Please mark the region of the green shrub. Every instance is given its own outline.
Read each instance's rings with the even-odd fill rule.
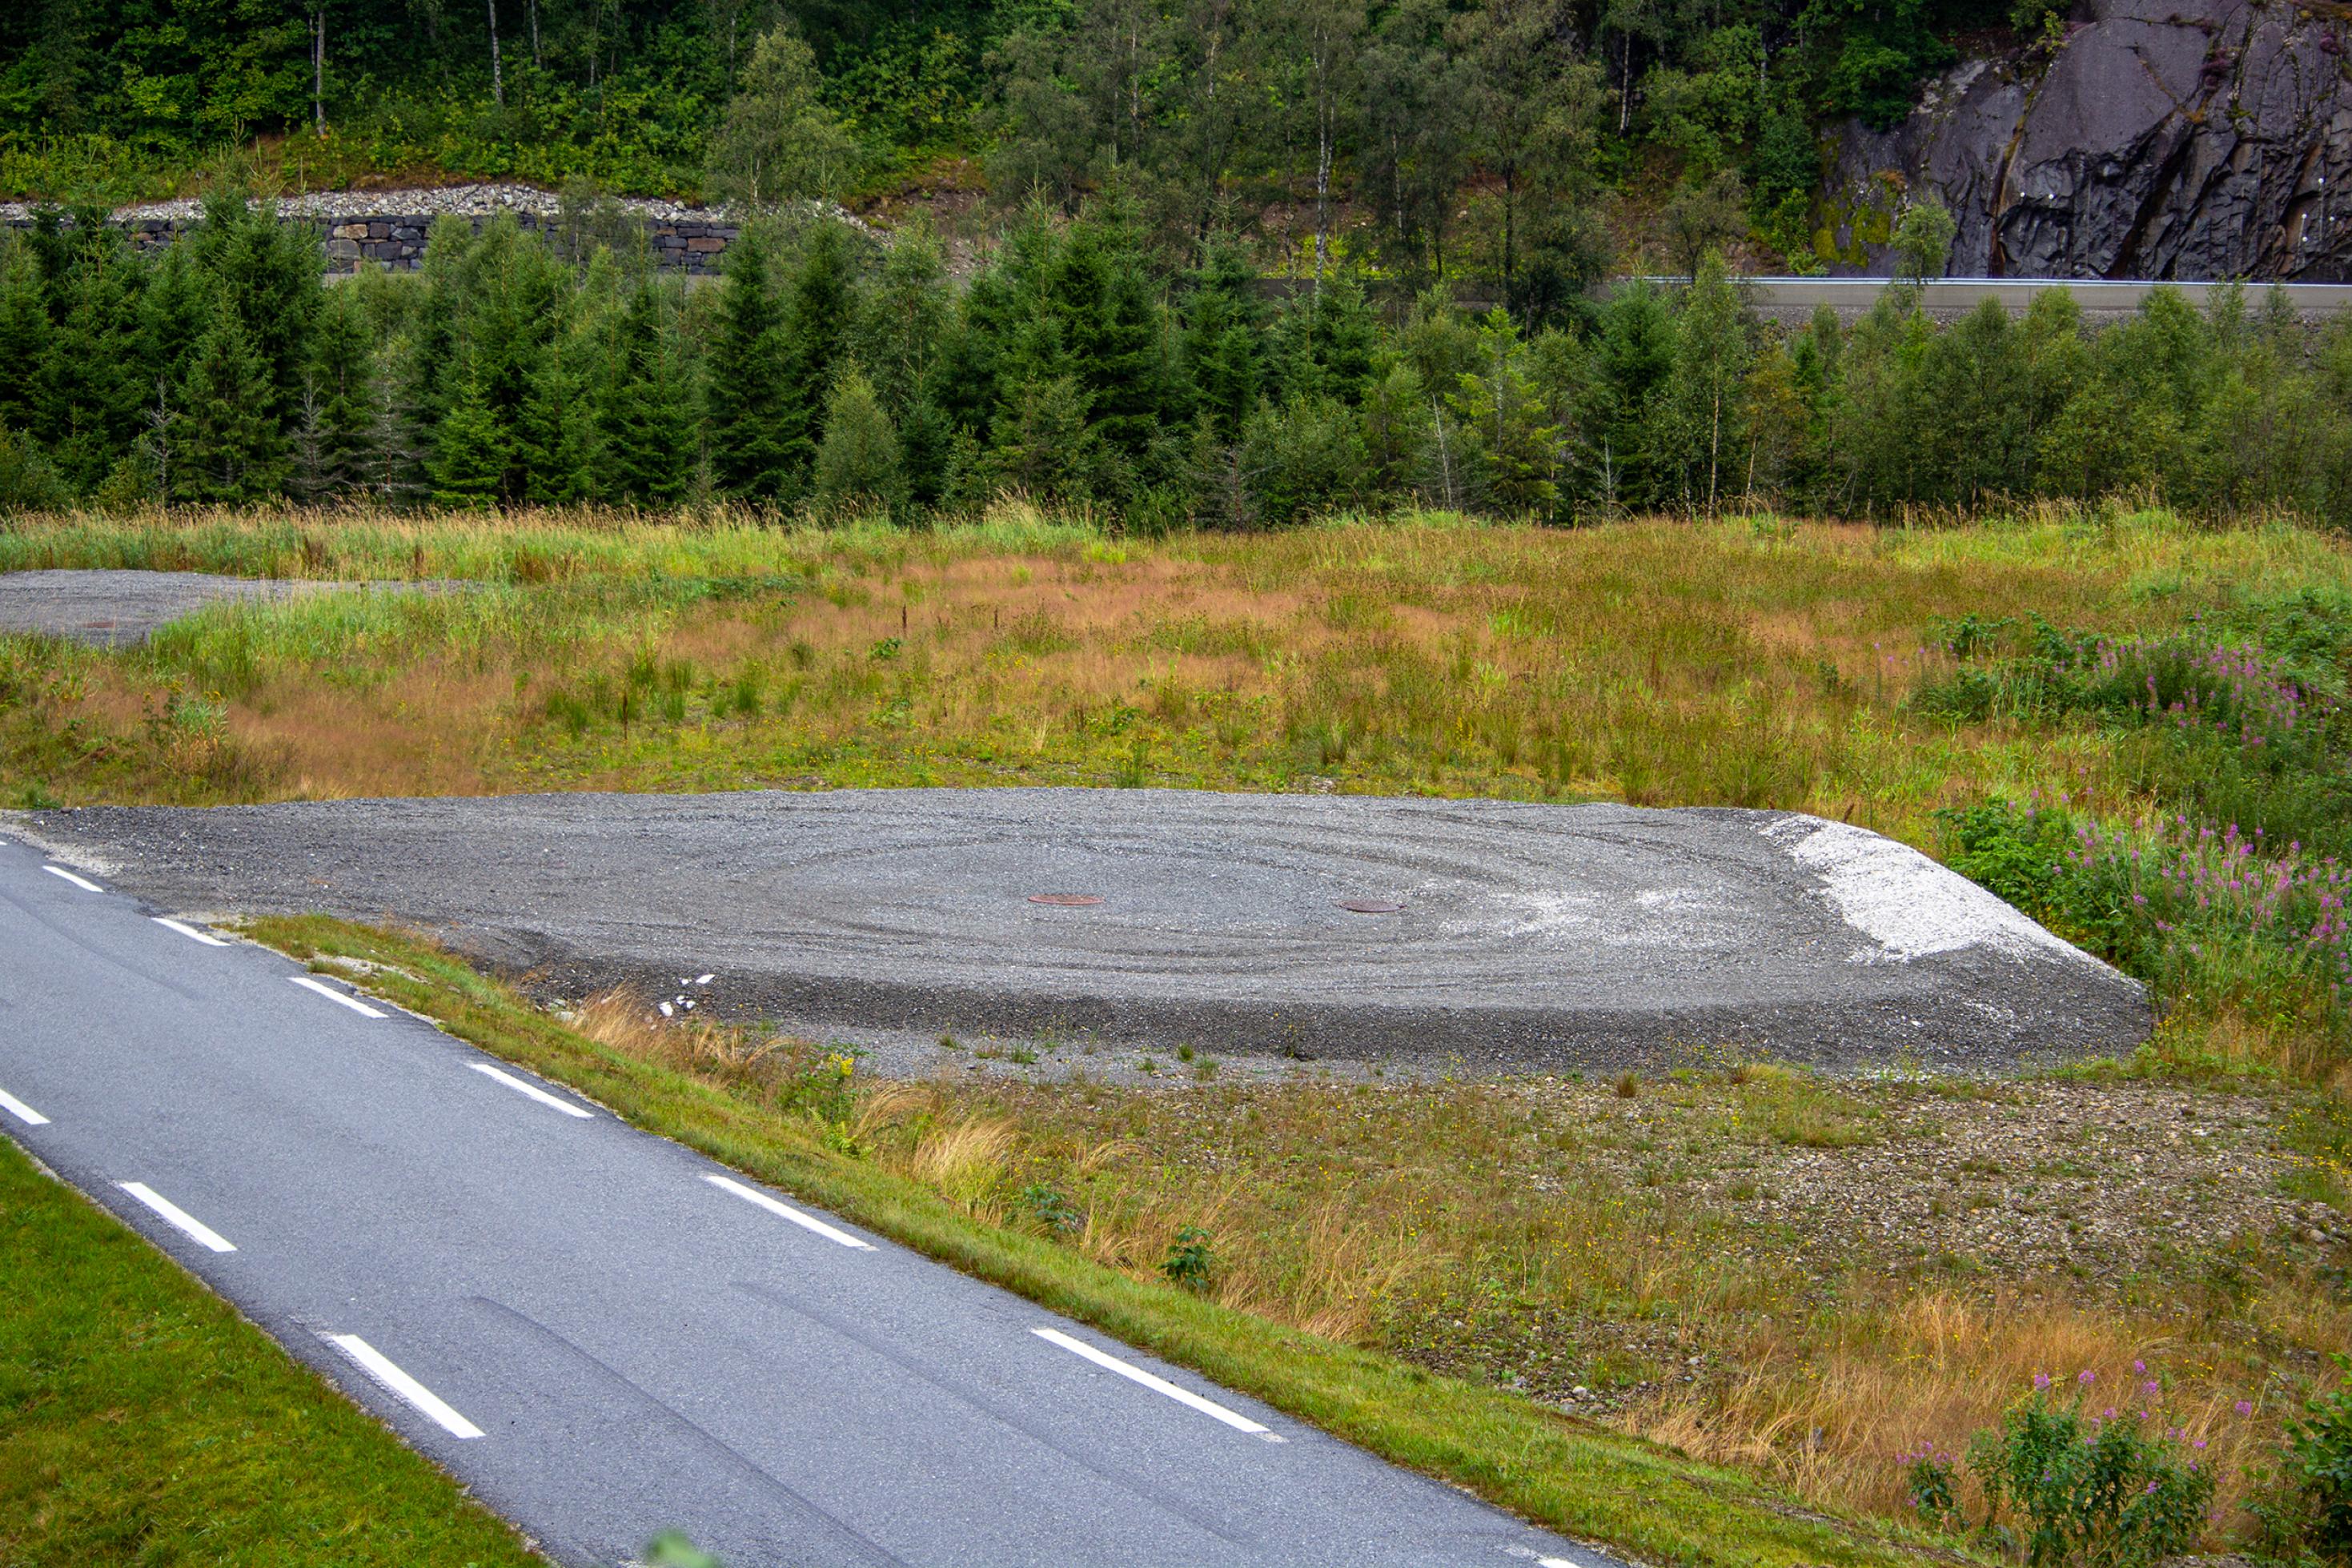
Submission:
[[[1206,1290],[1215,1263],[1208,1233],[1200,1228],[1188,1225],[1178,1231],[1160,1267],[1160,1273],[1171,1282],[1184,1288],[1196,1291]]]
[[[2083,1400],[2095,1375],[2085,1371],[2069,1402],[2053,1396],[2048,1377],[2037,1377],[2034,1394],[2009,1409],[1999,1427],[1979,1432],[1969,1446],[1967,1465],[1985,1490],[1984,1533],[2020,1549],[2032,1568],[2138,1568],[2189,1548],[2197,1540],[2214,1491],[2213,1479],[2178,1434],[2149,1408],[2084,1416]],[[1931,1449],[1910,1458],[1913,1500],[1928,1522],[1947,1527],[1959,1521],[1953,1463]],[[2134,1396],[2154,1396],[2160,1387],[2153,1379]]]
[[[2284,1429],[2281,1469],[2273,1478],[2269,1495],[2258,1499],[2252,1506],[2266,1536],[2267,1555],[2290,1563],[2352,1564],[2352,1375],[2333,1392],[2315,1395],[2305,1405],[2303,1416],[2289,1419]],[[2352,1356],[2338,1354],[2334,1359],[2342,1373],[2352,1375]]]

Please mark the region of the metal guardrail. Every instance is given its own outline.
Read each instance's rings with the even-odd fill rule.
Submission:
[[[2201,308],[2226,282],[2120,279],[1946,277],[1927,282],[1922,302],[1935,315],[1962,315],[1988,299],[1998,300],[2014,313],[2021,313],[2034,295],[2061,288],[2070,293],[2087,313],[2124,313],[2138,309],[2152,291],[2160,287],[2176,289]],[[1811,308],[1822,303],[1843,310],[1865,310],[1895,281],[1888,277],[1755,277],[1734,280],[1757,308],[1776,309]],[[2352,284],[2278,284],[2249,282],[2243,286],[2250,304],[2256,303],[2273,287],[2282,290],[2301,315],[2324,316],[2352,311]]]

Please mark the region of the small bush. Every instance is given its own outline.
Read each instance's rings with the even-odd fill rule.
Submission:
[[[1200,1228],[1188,1225],[1178,1230],[1160,1266],[1161,1275],[1181,1288],[1197,1291],[1205,1290],[1210,1281],[1214,1261],[1208,1233]]]
[[[2014,1542],[2032,1568],[2138,1568],[2193,1546],[2204,1521],[2215,1484],[2174,1427],[2159,1426],[2151,1407],[2084,1416],[2082,1399],[2095,1375],[2085,1372],[2070,1402],[2054,1397],[2044,1376],[2030,1397],[2009,1409],[2000,1427],[1979,1432],[1969,1446],[1968,1464],[1986,1496],[1985,1532],[1994,1540]],[[1949,1460],[1930,1452],[1911,1458],[1914,1503],[1941,1525],[1958,1521],[1955,1470]],[[2160,1387],[2153,1379],[2137,1395],[2153,1398]],[[2018,1534],[2001,1522],[2005,1511],[2014,1519]]]
[[[2273,1477],[2270,1494],[2252,1505],[2268,1540],[2269,1555],[2289,1563],[2352,1564],[2352,1356],[2338,1354],[2334,1359],[2347,1377],[2334,1392],[2313,1396],[2305,1405],[2303,1415],[2285,1423],[2281,1468]]]

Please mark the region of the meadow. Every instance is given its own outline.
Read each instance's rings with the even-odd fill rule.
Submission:
[[[628,997],[602,998],[571,1022],[597,1052],[697,1082],[724,1122],[928,1193],[964,1222],[1129,1281],[1739,1468],[1832,1516],[1925,1529],[1912,1456],[1995,1425],[2040,1375],[2132,1388],[2221,1478],[2202,1530],[2209,1545],[2260,1543],[2259,1503],[2284,1418],[2352,1339],[2352,1042],[2340,1000],[2345,679],[2352,649],[2352,550],[2285,518],[2210,528],[2146,507],[2059,507],[1876,527],[1760,516],[1549,530],[1427,515],[1269,533],[1133,537],[1008,504],[967,525],[928,531],[584,515],[346,517],[283,513],[28,518],[0,535],[0,569],[106,565],[470,586],[429,595],[370,592],[205,611],[130,652],[0,640],[0,788],[9,804],[250,800],[402,793],[1032,784],[1407,793],[1805,810],[1875,828],[1941,856],[2152,983],[2164,1022],[2136,1057],[1994,1082],[1891,1072],[1836,1082],[1737,1060],[1647,1080],[1397,1078],[1303,1062],[1286,1078],[1243,1078],[1171,1041],[1147,1084],[955,1068],[925,1082],[870,1082],[849,1057],[745,1025],[667,1025]]]

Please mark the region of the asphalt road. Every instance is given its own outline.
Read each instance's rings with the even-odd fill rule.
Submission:
[[[101,569],[70,569],[0,573],[0,632],[36,632],[100,646],[121,646],[142,643],[156,628],[220,601],[280,600],[320,592],[358,589],[446,591],[457,585],[446,581],[377,582],[248,579],[201,573]]]
[[[0,1124],[35,1156],[141,1231],[568,1564],[625,1563],[660,1530],[680,1528],[734,1568],[908,1565],[1468,1565],[1545,1562],[1605,1568],[1609,1560],[1521,1524],[1472,1500],[752,1184],[398,1012],[375,1009],[268,951],[170,923],[21,845],[0,839]]]
[[[2010,1069],[2025,1061],[2129,1049],[2150,1025],[2143,989],[1923,855],[1874,833],[1791,813],[1156,790],[944,789],[656,796],[576,795],[304,803],[202,810],[93,808],[16,818],[23,830],[171,909],[242,912],[316,910],[423,924],[549,995],[576,998],[623,981],[659,998],[685,976],[717,975],[702,996],[722,1015],[1343,1058],[1413,1056],[1500,1067],[1649,1064],[1731,1049],[1843,1067],[1905,1060],[1943,1068]]]

